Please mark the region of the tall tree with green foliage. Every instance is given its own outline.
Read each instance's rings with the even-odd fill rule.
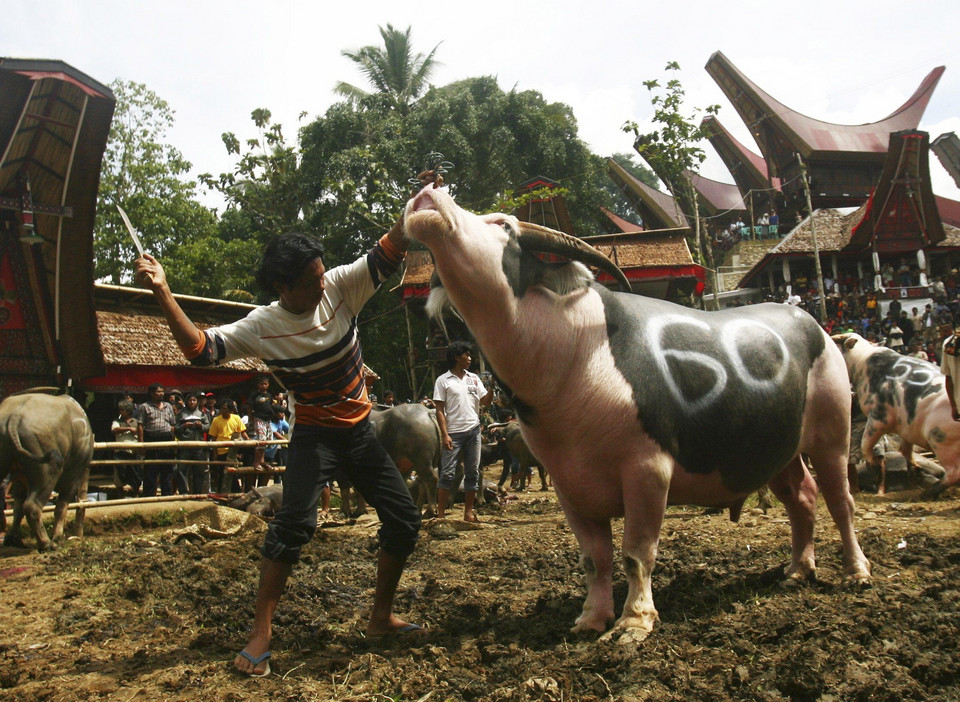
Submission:
[[[300,148],[286,141],[282,125],[273,123],[271,112],[263,107],[251,112],[251,118],[258,131],[257,137],[242,141],[232,132],[224,132],[221,138],[228,153],[236,159],[232,169],[215,177],[208,173],[201,174],[198,179],[209,189],[217,191],[225,200],[226,206],[218,224],[218,234],[226,248],[239,248],[237,261],[242,261],[244,274],[235,276],[235,287],[225,289],[225,294],[237,298],[247,297],[265,302],[273,297],[255,287],[253,272],[259,254],[272,237],[288,231],[310,231],[301,214],[312,210],[312,203],[305,193],[300,168]]]
[[[258,136],[247,140],[243,145],[234,132],[224,132],[221,137],[228,153],[237,159],[234,168],[229,172],[222,173],[216,178],[207,173],[201,174],[198,179],[210,189],[216,190],[225,198],[228,208],[240,209],[250,221],[260,242],[265,243],[271,236],[300,227],[300,212],[310,204],[304,197],[299,162],[299,148],[285,141],[282,125],[271,123],[272,114],[268,109],[258,108],[251,113],[251,118],[258,130]]]
[[[664,86],[656,79],[644,81],[644,86],[652,93],[651,102],[654,108],[653,122],[658,126],[653,131],[641,133],[636,122],[627,122],[622,129],[635,135],[634,148],[648,163],[678,201],[682,210],[694,223],[694,252],[698,259],[711,271],[713,290],[717,291],[717,277],[710,244],[700,217],[697,194],[687,173],[698,171],[707,154],[699,145],[709,135],[699,124],[698,115],[702,110],[694,107],[689,116],[684,113],[685,92],[679,79],[671,76]],[[673,60],[664,67],[668,73],[681,71],[679,64]],[[717,114],[720,105],[712,105],[704,109],[709,114]]]
[[[608,225],[598,206],[610,204],[609,194],[594,186],[605,171],[604,160],[592,154],[577,134],[577,123],[569,106],[548,102],[536,91],[503,91],[492,76],[466,80],[430,90],[404,114],[375,97],[337,104],[301,131],[302,170],[307,198],[314,204],[307,223],[310,229],[322,235],[330,266],[351,261],[387,230],[400,214],[413,186],[407,181],[422,168],[427,154],[437,150],[456,165],[448,176],[448,183],[461,206],[479,213],[514,204],[519,184],[539,174],[561,182],[576,231],[581,235],[605,232]],[[406,329],[398,298],[379,294],[366,306],[360,322],[366,360],[379,372],[406,357]],[[414,335],[418,342],[427,336],[425,321],[417,319]]]
[[[214,213],[197,200],[196,183],[186,177],[191,165],[176,148],[165,141],[167,132],[174,122],[174,112],[167,102],[143,84],[117,79],[110,85],[118,101],[103,161],[94,234],[95,277],[116,284],[131,283],[132,263],[137,253],[117,210],[117,204],[123,207],[140,233],[143,244],[149,252],[163,259],[174,290],[189,294],[219,296],[223,290],[220,285],[232,286],[231,276],[226,271],[225,251],[216,238],[216,219]]]
[[[411,27],[402,32],[388,23],[385,28],[379,27],[384,47],[369,45],[353,51],[345,49],[340,53],[355,63],[374,88],[374,93],[384,98],[388,106],[406,114],[419,96],[426,90],[430,76],[437,64],[434,57],[439,44],[426,55],[414,52],[411,41]],[[371,97],[371,92],[342,81],[335,86],[335,92],[351,101],[355,102]]]

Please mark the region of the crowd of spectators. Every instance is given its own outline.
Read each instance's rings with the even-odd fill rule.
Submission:
[[[164,441],[192,442],[203,441],[231,441],[251,438],[249,432],[259,421],[258,434],[263,440],[288,438],[290,428],[287,395],[279,390],[264,397],[265,386],[270,387],[266,376],[257,380],[257,389],[248,396],[219,397],[213,392],[182,393],[179,389],[166,390],[160,383],[147,388],[147,401],[137,404],[130,394],[124,395],[117,406],[118,415],[110,425],[114,440],[132,445],[114,451],[114,459],[129,462],[118,465],[114,473],[114,483],[130,496],[154,496],[159,486],[161,495],[184,494],[206,494],[212,492],[233,492],[269,482],[272,469],[285,463],[286,445],[271,444],[262,449],[212,448],[197,447],[143,451],[137,449],[137,442]],[[227,472],[225,462],[256,466],[262,474],[241,477]],[[140,463],[141,454],[145,460],[169,459],[169,463]],[[273,473],[273,480],[281,483],[282,473]]]
[[[773,293],[768,290],[761,291],[764,300],[796,305],[813,315],[830,334],[851,332],[859,334],[871,342],[936,363],[940,361],[942,337],[941,329],[949,335],[955,320],[960,321],[960,275],[952,271],[946,275],[933,277],[927,286],[921,302],[914,302],[917,298],[895,298],[888,300],[885,294],[872,289],[873,281],[869,279],[859,280],[852,276],[842,276],[835,280],[829,277],[824,279],[824,288],[830,291],[825,298],[826,322],[820,320],[820,298],[816,284],[802,275],[795,278],[789,292],[783,290]],[[889,263],[881,267],[882,287],[916,288],[921,279],[915,267],[902,262],[898,272]],[[728,306],[746,304],[739,297]]]

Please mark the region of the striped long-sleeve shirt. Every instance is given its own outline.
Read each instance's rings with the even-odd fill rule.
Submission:
[[[291,396],[296,423],[338,427],[352,426],[367,416],[371,408],[362,374],[361,348],[357,328],[357,314],[384,281],[398,269],[405,254],[383,236],[370,252],[351,264],[336,267],[326,271],[324,295],[318,307],[310,312],[298,315],[286,311],[276,302],[256,309],[239,322],[204,330],[199,353],[190,359],[194,365],[208,365],[246,357],[260,357]]]

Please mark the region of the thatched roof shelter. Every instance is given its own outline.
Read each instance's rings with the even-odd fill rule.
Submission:
[[[259,359],[243,359],[212,368],[197,368],[190,365],[178,347],[151,293],[143,289],[97,284],[96,289],[98,331],[102,346],[105,371],[102,375],[84,379],[78,384],[84,389],[103,392],[142,392],[150,383],[159,382],[183,391],[216,389],[242,382],[268,370]],[[174,296],[200,329],[240,319],[254,309],[256,305],[182,295]]]

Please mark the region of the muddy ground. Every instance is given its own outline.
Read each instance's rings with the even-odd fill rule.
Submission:
[[[376,527],[367,522],[326,527],[308,549],[277,615],[272,676],[248,679],[233,673],[229,662],[243,645],[251,617],[261,531],[253,527],[233,538],[173,541],[174,530],[188,522],[187,512],[167,509],[147,517],[97,518],[88,512],[87,535],[50,554],[0,549],[0,699],[19,700],[469,700],[957,700],[960,696],[960,500],[956,494],[935,502],[921,501],[916,493],[860,497],[857,525],[862,546],[873,564],[874,588],[858,592],[841,586],[839,542],[821,499],[818,544],[819,582],[796,590],[780,586],[789,551],[789,528],[781,505],[765,514],[746,513],[738,525],[699,509],[671,509],[664,526],[653,591],[662,620],[646,643],[630,648],[568,633],[585,595],[576,544],[551,493],[524,493],[517,502],[481,509],[482,529],[458,531],[453,524],[428,523],[401,583],[397,613],[428,628],[423,635],[371,641],[362,634],[371,597],[375,563],[369,549]],[[619,608],[627,590],[619,568],[615,593]]]

